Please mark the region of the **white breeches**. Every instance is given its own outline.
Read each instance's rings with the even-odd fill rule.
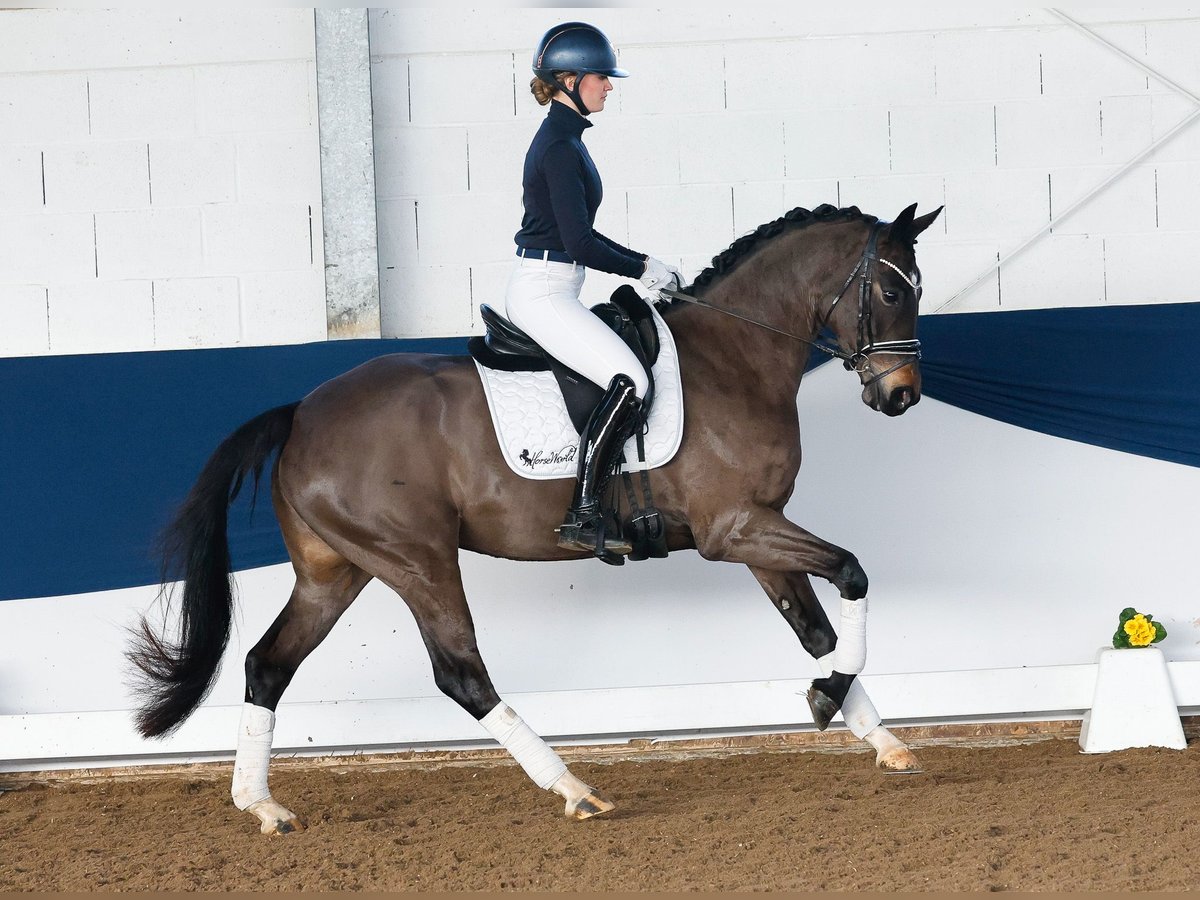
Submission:
[[[585,267],[571,263],[562,263],[535,258],[518,258],[514,264],[505,295],[506,315],[518,327],[541,345],[549,354],[602,388],[607,388],[615,375],[624,374],[633,380],[637,396],[643,399],[649,386],[647,376],[641,364],[624,342],[581,303],[579,298],[586,272]]]

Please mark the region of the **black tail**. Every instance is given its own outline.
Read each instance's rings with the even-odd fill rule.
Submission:
[[[158,635],[144,616],[127,656],[141,673],[142,702],[136,717],[137,728],[146,737],[162,736],[179,726],[205,698],[215,680],[228,639],[234,600],[230,575],[230,559],[226,527],[228,506],[238,493],[248,473],[253,475],[255,492],[265,463],[289,438],[297,402],[268,411],[242,425],[216,448],[173,520],[162,535],[163,584],[183,578],[184,584],[178,644]]]

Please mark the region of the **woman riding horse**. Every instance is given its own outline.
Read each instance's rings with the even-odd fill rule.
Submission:
[[[613,78],[626,77],[607,38],[594,26],[570,21],[548,30],[534,53],[531,93],[548,111],[526,154],[523,177],[524,218],[515,237],[518,257],[507,287],[505,302],[508,317],[548,353],[606,391],[582,433],[575,492],[558,535],[559,548],[590,551],[606,562],[619,563],[614,554],[629,555],[631,543],[606,529],[598,492],[604,476],[613,466],[613,458],[640,422],[641,403],[648,390],[648,379],[639,361],[625,343],[579,302],[587,267],[640,280],[651,291],[683,283],[679,270],[652,257],[628,249],[593,229],[593,225],[603,194],[600,175],[581,138],[592,114],[603,111]]]

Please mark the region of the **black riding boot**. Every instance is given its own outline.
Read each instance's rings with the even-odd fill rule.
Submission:
[[[632,549],[631,544],[619,536],[606,534],[603,509],[599,497],[605,479],[613,466],[615,456],[621,449],[639,420],[638,413],[641,401],[637,398],[633,381],[624,374],[613,378],[604,396],[591,415],[581,437],[575,493],[563,524],[559,530],[558,546],[563,549],[589,550],[606,563],[620,566]]]

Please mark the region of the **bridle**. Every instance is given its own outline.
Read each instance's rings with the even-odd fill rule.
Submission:
[[[888,223],[878,221],[872,225],[865,248],[857,263],[817,325],[815,334],[819,335],[832,316],[837,306],[855,279],[859,279],[859,311],[858,315],[856,349],[850,354],[827,340],[805,338],[735,312],[708,304],[689,294],[669,289],[662,289],[658,292],[665,296],[725,314],[801,342],[842,361],[846,370],[856,372],[861,378],[869,372],[869,359],[872,354],[884,354],[900,356],[901,360],[882,372],[872,374],[862,385],[868,387],[889,374],[921,358],[919,339],[887,341],[875,341],[872,316],[871,292],[875,277],[875,263],[882,263],[898,273],[919,298],[920,288],[893,263],[878,256],[877,247],[880,230]]]

